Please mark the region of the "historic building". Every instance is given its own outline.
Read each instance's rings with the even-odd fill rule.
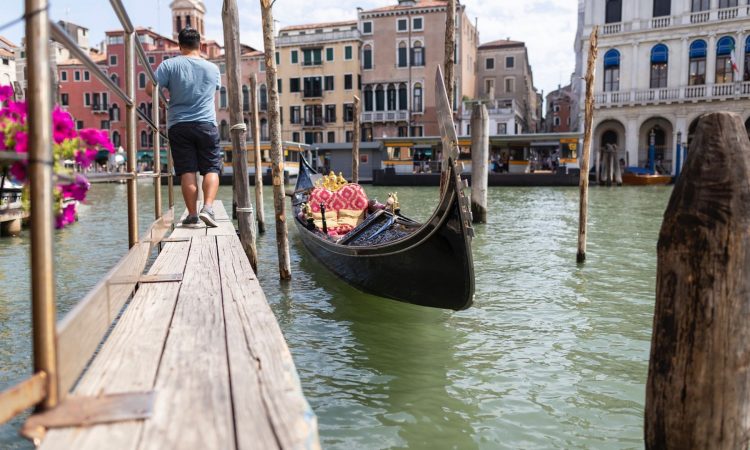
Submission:
[[[704,113],[718,110],[738,112],[747,120],[750,113],[750,17],[748,6],[735,0],[700,0],[682,1],[660,0],[637,0],[627,3],[620,0],[581,0],[576,48],[577,57],[575,90],[581,102],[585,91],[582,79],[588,54],[588,37],[594,26],[600,26],[599,51],[596,71],[594,133],[595,150],[609,143],[617,144],[628,164],[642,166],[647,165],[649,141],[653,135],[656,148],[656,159],[672,172],[678,138],[689,145],[699,116]],[[583,125],[582,110],[578,110],[579,126]]]
[[[354,111],[354,96],[360,96],[360,33],[355,20],[342,22],[290,26],[281,29],[276,40],[277,50],[278,79],[282,117],[282,139],[310,144],[352,142]],[[264,92],[261,90],[261,105],[263,110]]]
[[[540,131],[541,116],[540,111],[541,102],[533,82],[533,73],[529,62],[527,48],[523,42],[506,39],[485,43],[479,46],[477,55],[476,90],[479,98],[488,101],[500,100],[514,111],[513,116],[519,115],[519,120],[512,122],[513,129],[509,129],[506,134],[534,133]]]
[[[546,113],[544,123],[544,131],[556,133],[559,132],[567,132],[571,131],[571,116],[572,106],[575,101],[572,92],[571,86],[567,85],[549,93],[546,97]]]
[[[4,37],[0,35],[0,85],[10,85],[15,87],[15,83],[17,79],[16,66],[15,57],[16,59],[15,51],[17,47],[16,45]]]
[[[435,104],[435,70],[444,63],[445,29],[447,7],[445,1],[419,0],[399,0],[398,4],[366,11],[358,10],[358,23],[362,41],[361,64],[363,104],[362,110],[363,140],[384,137],[438,135],[437,117]],[[478,32],[467,16],[464,5],[458,4],[457,8],[456,27],[456,53],[454,106],[459,117],[463,106],[460,100],[475,97],[475,66],[477,59]]]

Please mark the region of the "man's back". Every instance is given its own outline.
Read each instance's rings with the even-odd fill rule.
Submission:
[[[214,64],[203,59],[184,56],[179,56],[167,60],[161,63],[156,72],[156,79],[160,86],[169,90],[170,94],[168,121],[168,128],[179,122],[206,122],[216,124],[215,101],[215,91],[220,88],[220,75],[218,67]]]

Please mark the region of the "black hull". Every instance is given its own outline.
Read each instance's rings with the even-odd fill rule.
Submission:
[[[309,231],[299,219],[295,220],[302,242],[312,255],[323,265],[344,281],[367,293],[417,305],[456,310],[466,309],[472,305],[474,292],[474,273],[471,249],[471,230],[465,200],[458,185],[459,177],[452,170],[448,188],[433,216],[409,236],[384,244],[368,246],[341,245],[326,239],[320,233]],[[311,169],[301,166],[298,184],[298,192],[308,182]]]

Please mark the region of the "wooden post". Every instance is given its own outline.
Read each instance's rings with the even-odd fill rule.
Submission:
[[[257,273],[257,266],[258,262],[252,205],[250,200],[249,191],[246,137],[246,127],[243,121],[241,98],[241,86],[239,24],[237,5],[236,0],[224,0],[222,10],[222,18],[224,33],[227,85],[230,114],[231,134],[233,149],[233,189],[236,200],[238,223],[241,243],[254,271]]]
[[[454,105],[455,68],[455,49],[456,35],[455,31],[456,27],[455,21],[456,15],[456,0],[449,0],[445,3],[447,7],[446,18],[445,47],[444,48],[444,78],[449,104]]]
[[[577,260],[578,264],[585,262],[586,256],[586,251],[588,203],[589,171],[589,166],[592,142],[593,106],[593,94],[595,78],[595,72],[598,47],[598,26],[595,26],[590,35],[587,67],[587,71],[585,79],[586,83],[585,108],[585,120],[584,137],[580,168],[580,179],[579,183],[580,191],[579,222]]]
[[[265,232],[265,222],[263,192],[263,184],[262,161],[260,145],[260,126],[259,111],[257,95],[257,74],[253,74],[250,80],[250,88],[252,115],[253,137],[254,150],[255,184],[256,214],[257,217],[258,231],[261,234]]]
[[[489,118],[487,109],[484,104],[478,103],[474,105],[471,119],[472,141],[471,153],[472,161],[471,206],[472,214],[474,223],[487,223],[487,215],[488,166],[489,154]]]
[[[352,183],[359,183],[359,154],[361,137],[360,136],[360,100],[358,96],[354,96],[354,106],[353,104],[354,112],[353,134],[352,143]]]
[[[678,179],[665,213],[657,248],[658,260],[656,283],[656,299],[645,407],[645,443],[647,449],[697,448],[714,449],[747,449],[750,438],[750,345],[750,279],[747,275],[750,262],[750,147],[742,118],[738,114],[721,112],[704,115],[699,121],[693,146],[685,162],[683,175]]]
[[[614,144],[614,160],[615,158],[614,167],[614,175],[617,186],[622,186],[622,169],[620,165],[620,159],[618,156],[618,148],[616,144]]]
[[[276,46],[275,48],[274,25],[272,7],[276,0],[260,0],[262,16],[266,69],[266,78],[269,94],[269,103],[268,107],[271,148],[273,192],[276,228],[276,235],[280,276],[282,280],[291,279],[290,257],[289,253],[288,232],[285,213],[284,171],[284,164],[282,147],[276,63],[275,58]]]

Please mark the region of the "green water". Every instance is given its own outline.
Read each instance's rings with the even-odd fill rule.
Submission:
[[[477,226],[473,245],[476,274],[476,306],[465,312],[455,313],[410,306],[363,294],[345,285],[315,263],[290,228],[293,280],[284,286],[278,282],[273,228],[259,240],[260,279],[293,353],[305,393],[318,418],[323,448],[461,448],[573,448],[612,449],[642,447],[642,420],[653,308],[657,234],[671,188],[646,187],[642,188],[593,188],[590,195],[588,261],[582,268],[575,264],[578,211],[578,188],[491,188],[489,192],[490,224]],[[127,247],[125,185],[95,185],[76,225],[56,234],[57,284],[60,312],[67,311],[122,255]],[[0,238],[0,390],[23,378],[30,370],[28,231],[20,238]],[[417,219],[427,218],[438,200],[434,188],[368,188],[369,194],[383,200],[389,190],[398,190],[404,212]],[[0,448],[31,448],[16,435],[19,419],[0,428]],[[151,186],[139,185],[142,227],[152,220]],[[222,187],[219,197],[228,204],[232,190]],[[267,188],[266,217],[272,217],[272,202]]]

